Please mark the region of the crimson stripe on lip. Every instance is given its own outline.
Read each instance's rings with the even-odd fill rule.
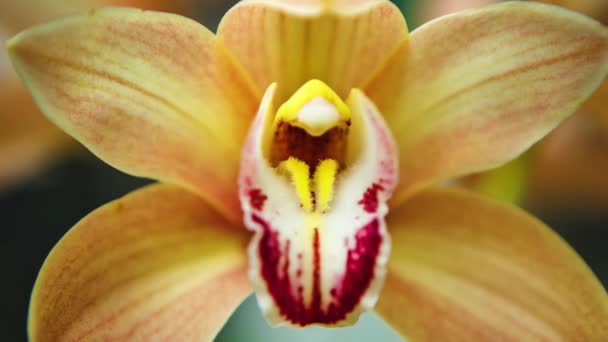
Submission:
[[[348,249],[346,262],[343,275],[330,291],[331,298],[323,300],[322,287],[321,240],[318,228],[314,229],[312,244],[313,251],[312,296],[310,303],[305,303],[303,296],[303,288],[300,282],[301,270],[295,271],[295,280],[290,275],[289,270],[291,263],[289,259],[289,250],[295,246],[291,245],[289,240],[283,242],[279,241],[279,234],[260,215],[252,214],[251,219],[262,228],[262,234],[258,246],[258,252],[261,262],[261,275],[265,282],[269,292],[279,309],[281,315],[294,324],[303,326],[311,324],[333,324],[345,319],[347,315],[353,311],[370,285],[373,278],[382,240],[379,221],[375,218],[358,230],[354,237],[354,245]]]

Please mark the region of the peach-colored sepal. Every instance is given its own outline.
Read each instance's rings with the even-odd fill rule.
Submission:
[[[235,54],[238,59],[249,72],[260,89],[265,89],[273,82],[277,83],[277,98],[279,103],[285,100],[306,82],[312,79],[319,79],[326,83],[343,98],[347,97],[351,89],[359,86],[381,62],[385,60],[407,34],[407,26],[399,9],[389,1],[370,0],[352,1],[296,1],[257,0],[244,1],[233,8],[225,15],[218,29],[218,36]]]
[[[157,184],[144,188],[99,208],[83,219],[66,234],[50,253],[38,276],[31,299],[28,330],[32,341],[82,340],[212,340],[234,309],[252,291],[247,279],[245,246],[247,237],[240,229],[231,226],[196,195],[172,185]]]
[[[369,84],[364,89],[385,116],[396,137],[401,153],[401,184],[393,198],[397,204],[422,185],[441,179],[484,170],[498,166],[514,158],[547,133],[579,106],[599,85],[608,71],[608,29],[599,23],[576,13],[552,6],[528,2],[509,2],[445,16],[429,23],[412,32],[409,39]]]
[[[528,340],[567,341],[600,341],[608,337],[608,296],[597,279],[577,254],[558,236],[542,223],[516,208],[464,190],[448,189],[430,189],[417,194],[400,207],[394,208],[387,222],[393,241],[393,248],[385,286],[376,308],[377,312],[402,334],[416,341]]]
[[[257,94],[223,46],[208,30],[191,20],[177,15],[123,8],[108,8],[67,17],[34,27],[17,35],[8,42],[9,53],[15,66],[43,112],[56,124],[85,145],[103,160],[121,170],[134,175],[153,178],[184,186],[204,197],[234,222],[240,222],[240,208],[238,204],[236,178],[242,141],[258,104]]]

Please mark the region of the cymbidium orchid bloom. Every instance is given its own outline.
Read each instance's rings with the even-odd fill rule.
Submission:
[[[103,9],[68,17],[29,29],[7,42],[12,61],[44,114],[104,160],[125,172],[162,181],[97,209],[71,229],[50,253],[36,281],[30,308],[29,333],[32,340],[129,339],[212,339],[239,302],[254,289],[261,309],[270,324],[342,326],[354,323],[361,312],[373,309],[402,334],[414,340],[473,339],[599,339],[608,336],[608,299],[604,289],[580,258],[548,228],[522,211],[462,190],[428,187],[441,179],[495,167],[517,156],[568,116],[593,92],[608,71],[608,31],[596,21],[555,7],[529,3],[506,3],[440,18],[408,34],[401,12],[388,1],[283,1],[261,0],[240,2],[225,15],[216,34],[181,16],[121,8]]]
[[[47,120],[40,112],[12,69],[6,52],[3,50],[0,55],[0,191],[13,186],[61,157],[77,150],[77,143]],[[147,0],[49,0],[43,1],[27,0],[0,2],[0,39],[4,41],[16,33],[31,25],[43,22],[55,17],[102,6],[133,6],[157,10],[173,11],[184,13],[184,1]]]

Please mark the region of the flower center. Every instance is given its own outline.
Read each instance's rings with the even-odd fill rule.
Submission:
[[[289,177],[295,189],[303,208],[309,212],[324,212],[328,210],[333,194],[334,183],[339,169],[345,166],[346,140],[351,122],[351,114],[350,110],[334,91],[324,83],[318,80],[311,80],[305,84],[287,101],[278,110],[273,121],[273,135],[270,153],[270,160],[272,165],[276,165],[278,172]]]
[[[249,248],[250,278],[257,294],[259,304],[268,321],[275,325],[286,324],[302,326],[313,324],[330,325],[346,325],[354,323],[362,311],[372,308],[383,282],[390,243],[384,221],[388,209],[386,203],[397,181],[397,152],[390,132],[376,108],[361,91],[354,89],[345,102],[329,87],[316,79],[306,83],[275,111],[273,105],[276,85],[270,86],[265,95],[244,148],[239,183],[239,192],[246,226],[255,232]]]
[[[273,139],[270,156],[270,161],[275,166],[291,157],[296,158],[304,162],[313,169],[324,159],[333,159],[343,166],[346,147],[346,139],[351,121],[351,111],[332,89],[319,80],[311,80],[303,86],[287,101],[278,110],[273,121]]]

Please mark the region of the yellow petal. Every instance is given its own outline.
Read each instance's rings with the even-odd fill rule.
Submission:
[[[212,340],[236,306],[249,294],[251,289],[246,277],[245,238],[238,228],[231,227],[199,197],[175,186],[167,185],[152,185],[99,208],[72,228],[53,249],[42,267],[33,291],[30,308],[28,330],[32,341],[83,340]]]
[[[398,8],[388,1],[374,0],[344,1],[332,1],[310,0],[300,1],[255,0],[241,2],[227,13],[219,26],[218,35],[235,54],[252,76],[260,89],[265,89],[274,81],[278,86],[278,103],[282,103],[307,81],[313,79],[318,79],[326,83],[342,98],[346,98],[351,88],[361,84],[371,73],[373,69],[381,63],[407,34],[405,21]]]
[[[393,211],[387,222],[393,241],[393,250],[385,286],[376,309],[396,330],[415,341],[475,341],[479,340],[540,341],[602,341],[608,336],[608,297],[599,282],[577,254],[546,226],[522,211],[462,190],[435,189],[418,194],[401,207]]]
[[[134,175],[148,177],[182,185],[202,195],[226,215],[240,222],[236,185],[236,176],[241,146],[248,125],[257,108],[257,96],[220,43],[215,40],[213,34],[195,22],[176,15],[122,8],[110,8],[66,17],[22,32],[8,42],[9,52],[16,68],[44,113],[55,123],[112,166]]]
[[[572,112],[591,94],[608,72],[608,29],[585,17],[556,7],[534,3],[507,2],[477,10],[470,10],[443,17],[427,24],[413,32],[408,43],[404,44],[372,82],[365,87],[366,92],[384,114],[396,137],[401,153],[401,187],[393,197],[398,202],[417,187],[438,179],[480,171],[498,166],[514,158],[547,133]]]

